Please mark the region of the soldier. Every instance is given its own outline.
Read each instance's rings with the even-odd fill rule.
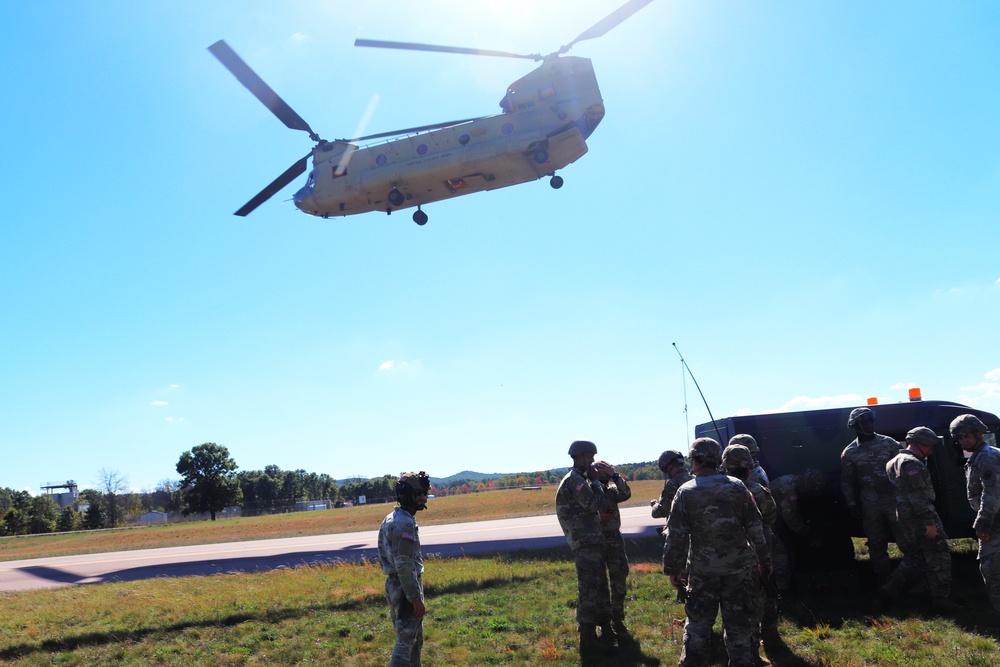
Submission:
[[[749,451],[753,460],[753,467],[750,473],[750,480],[759,484],[765,487],[769,487],[770,483],[767,474],[759,463],[758,457],[759,449],[756,441],[754,437],[748,434],[736,434],[728,441],[730,446],[736,444],[745,446]]]
[[[426,508],[427,496],[430,486],[429,478],[424,471],[402,474],[396,485],[397,506],[382,522],[378,536],[379,556],[383,574],[387,575],[385,588],[390,607],[390,615],[396,631],[396,642],[389,662],[389,667],[419,667],[421,663],[421,650],[423,643],[422,620],[426,612],[422,582],[423,565],[415,513]]]
[[[686,482],[693,478],[685,464],[684,456],[680,451],[668,450],[662,453],[658,460],[658,465],[666,480],[660,498],[650,501],[652,518],[666,518],[669,514],[672,501],[677,489]]]
[[[611,628],[601,626],[602,635],[615,636],[619,642],[629,641],[630,634],[624,622],[625,614],[624,606],[627,590],[627,579],[629,568],[625,546],[621,531],[621,517],[618,505],[631,497],[631,491],[626,480],[607,461],[600,461],[595,464],[598,470],[599,478],[604,489],[604,499],[599,509],[599,513],[603,534],[603,558],[608,581],[610,585]]]
[[[874,428],[875,415],[870,408],[864,407],[852,410],[847,425],[855,430],[858,437],[844,449],[841,455],[841,488],[848,508],[854,517],[861,519],[874,572],[878,579],[884,580],[892,570],[887,550],[889,541],[896,538],[898,531],[895,509],[895,495],[886,473],[886,465],[900,450],[900,444],[891,437],[875,433]]]
[[[761,514],[765,539],[769,549],[773,548],[773,527],[777,518],[777,506],[768,489],[750,478],[755,464],[749,448],[740,444],[731,444],[723,451],[722,462],[726,474],[739,479],[751,493]],[[761,665],[769,664],[759,656],[759,650],[762,630],[766,630],[766,634],[773,636],[777,634],[778,611],[776,598],[767,592],[768,587],[758,572],[754,582],[755,620],[751,634],[753,642],[756,664]]]
[[[950,425],[951,438],[958,443],[962,449],[971,454],[966,464],[967,494],[970,504],[976,514],[973,526],[979,541],[978,559],[981,574],[986,586],[991,608],[1000,612],[1000,450],[988,444],[984,437],[989,428],[975,415],[965,414],[956,418]]]
[[[915,427],[908,432],[905,439],[907,447],[887,463],[887,474],[896,494],[897,516],[901,540],[898,546],[905,556],[879,591],[879,599],[889,603],[898,600],[901,594],[918,581],[925,580],[931,595],[933,608],[938,611],[953,611],[957,606],[948,599],[951,593],[951,557],[943,525],[934,507],[935,493],[930,475],[925,462],[939,441],[935,433],[927,427]]]
[[[578,594],[576,615],[579,627],[581,655],[598,648],[610,648],[614,642],[614,634],[602,632],[600,639],[596,631],[598,624],[604,629],[610,627],[611,611],[607,585],[601,585],[605,577],[603,555],[604,535],[601,524],[599,510],[604,501],[604,492],[594,460],[597,450],[594,442],[580,440],[572,442],[568,453],[573,459],[573,466],[561,480],[556,496],[556,515],[574,556],[578,581]]]
[[[778,519],[775,523],[773,545],[773,557],[775,582],[778,589],[782,594],[789,594],[793,586],[793,573],[794,569],[793,554],[790,543],[794,534],[813,544],[819,537],[813,534],[810,526],[799,510],[799,496],[819,493],[825,485],[824,475],[819,470],[807,469],[803,475],[787,475],[779,477],[772,481],[770,490],[778,509]]]
[[[690,454],[694,479],[681,486],[674,499],[669,517],[662,566],[676,588],[683,586],[678,574],[687,566],[688,577],[685,609],[687,616],[679,665],[683,667],[700,667],[707,664],[712,628],[721,606],[724,639],[731,666],[746,667],[756,665],[751,635],[754,622],[753,569],[770,574],[770,555],[764,536],[761,516],[751,494],[742,483],[719,472],[722,455],[721,446],[711,438],[699,438],[692,443]]]

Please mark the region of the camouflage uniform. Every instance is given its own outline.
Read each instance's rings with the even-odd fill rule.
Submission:
[[[668,479],[665,483],[659,499],[652,506],[651,514],[653,518],[665,518],[669,515],[672,501],[678,489],[685,483],[694,478],[686,467]]]
[[[621,524],[621,517],[618,504],[631,498],[631,491],[625,479],[616,473],[611,479],[602,483],[604,490],[603,498],[599,510],[599,514],[603,532],[603,555],[607,572],[607,580],[601,586],[607,586],[610,581],[610,607],[613,620],[621,622],[625,618],[624,606],[627,590],[627,579],[629,568],[624,541],[620,530]]]
[[[898,528],[896,517],[896,497],[886,473],[886,465],[902,448],[894,438],[874,433],[874,440],[868,441],[855,440],[842,451],[841,458],[842,471],[841,487],[847,505],[853,514],[858,515],[859,511],[866,536],[871,561],[876,575],[885,576],[892,570],[888,554],[888,544],[890,540],[897,540]]]
[[[934,507],[935,493],[929,472],[924,462],[910,450],[902,450],[887,465],[887,475],[895,491],[897,515],[901,541],[898,545],[904,557],[883,588],[894,597],[911,586],[915,582],[925,578],[932,597],[939,599],[947,598],[951,592],[951,557],[946,535],[939,517]],[[937,534],[933,539],[926,538],[926,526],[936,526]]]
[[[605,577],[602,550],[604,539],[599,513],[599,509],[604,500],[604,488],[598,480],[590,480],[584,472],[572,467],[561,481],[556,494],[556,514],[574,556],[578,581],[577,620],[581,627],[607,623],[611,618],[610,602],[607,586],[601,584]]]
[[[764,487],[770,487],[770,482],[767,474],[761,466],[758,463],[750,472],[749,481],[756,483]]]
[[[986,585],[991,607],[1000,612],[1000,450],[982,441],[976,446],[966,464],[967,486],[967,495],[971,506],[977,512],[973,527],[975,531],[989,534],[989,540],[979,540],[978,558],[981,574]]]
[[[422,620],[413,618],[413,602],[423,599],[422,579],[423,565],[417,526],[414,515],[397,505],[393,512],[386,516],[381,525],[378,536],[379,557],[383,574],[387,575],[385,590],[390,606],[390,613],[396,632],[396,641],[389,665],[393,667],[417,667],[421,664],[420,655],[423,643]]]
[[[698,667],[707,664],[712,627],[721,606],[725,642],[731,666],[755,665],[755,653],[751,638],[754,621],[753,578],[756,562],[765,567],[770,566],[770,556],[763,532],[762,519],[751,494],[741,482],[715,471],[704,471],[677,491],[670,514],[663,558],[664,572],[677,575],[687,564],[688,576],[684,644],[679,664],[683,667]]]
[[[774,538],[773,531],[778,515],[777,505],[770,492],[767,488],[756,482],[751,478],[745,484],[752,495],[762,517],[762,525],[766,543],[773,559],[774,553]],[[755,620],[753,637],[755,642],[759,644],[761,629],[776,630],[778,621],[777,599],[767,594],[765,587],[758,575],[755,579]]]
[[[798,507],[799,475],[784,475],[773,480],[769,489],[777,507],[777,515],[780,520],[774,527],[772,550],[775,582],[779,590],[790,590],[793,585],[793,565],[790,548],[786,543],[788,535],[783,535],[787,530],[808,539],[811,529],[802,518]]]

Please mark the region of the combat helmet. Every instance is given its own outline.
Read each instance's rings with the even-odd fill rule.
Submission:
[[[681,452],[674,450],[665,450],[660,456],[657,463],[658,467],[663,473],[667,473],[670,466],[678,463],[682,465],[684,464],[684,457]]]
[[[574,457],[579,455],[588,453],[597,455],[597,447],[593,442],[584,440],[577,440],[572,442],[568,451],[569,456]]]
[[[938,436],[929,427],[920,426],[912,429],[906,434],[905,438],[906,444],[917,444],[931,446],[935,446],[939,444]]]
[[[728,470],[740,468],[751,470],[754,466],[752,455],[748,447],[742,444],[729,444],[723,452],[721,461],[723,466]]]
[[[848,428],[853,428],[858,421],[865,421],[869,420],[874,421],[875,415],[871,409],[866,407],[860,407],[852,410],[849,416],[848,423]]]
[[[953,440],[958,441],[961,436],[971,432],[985,433],[989,430],[983,422],[977,417],[971,414],[963,414],[953,420],[950,425],[949,431]],[[967,448],[963,445],[963,449],[970,451],[974,450],[979,444],[980,439],[977,438],[975,445]]]
[[[755,438],[749,434],[741,433],[733,436],[728,443],[729,446],[736,445],[740,445],[745,446],[754,457],[760,452]]]
[[[717,466],[721,463],[722,455],[722,449],[720,444],[712,438],[703,437],[697,439],[692,443],[689,454],[692,459],[699,459],[703,465],[713,466]]]
[[[426,499],[430,486],[429,477],[425,471],[403,473],[397,482],[395,489],[397,501],[402,508],[414,512],[426,509]],[[419,495],[425,496],[424,502],[418,504],[415,498]]]

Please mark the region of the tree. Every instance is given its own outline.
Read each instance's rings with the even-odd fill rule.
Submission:
[[[60,513],[57,525],[57,530],[60,532],[66,532],[78,530],[80,526],[80,518],[78,513],[74,510],[72,506],[68,506]]]
[[[58,506],[50,495],[45,494],[31,498],[30,503],[28,525],[30,533],[35,534],[54,532],[59,518],[59,510]]]
[[[234,473],[237,467],[236,463],[230,456],[227,448],[213,443],[204,443],[181,455],[176,468],[177,472],[182,476],[181,489],[184,493],[184,505],[182,513],[186,516],[192,512],[209,512],[212,521],[216,520],[216,514],[227,506],[239,503],[243,497],[239,483]]]
[[[90,503],[84,514],[83,523],[83,527],[88,530],[94,530],[103,528],[105,523],[104,513],[100,502],[96,501]]]
[[[109,470],[102,468],[98,473],[98,484],[104,496],[106,513],[106,523],[108,527],[116,527],[124,521],[119,507],[118,495],[128,488],[127,477],[116,470]]]

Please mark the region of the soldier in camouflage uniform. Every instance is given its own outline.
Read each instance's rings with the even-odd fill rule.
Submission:
[[[604,492],[594,460],[597,450],[596,445],[589,441],[577,440],[570,445],[569,452],[574,464],[561,481],[556,494],[556,515],[574,556],[578,583],[578,594],[576,615],[579,627],[581,655],[596,649],[613,647],[614,639],[613,633],[603,633],[599,638],[595,629],[601,624],[602,630],[610,627],[611,611],[607,585],[601,585],[605,581],[603,551],[604,537],[599,511],[604,501]]]
[[[966,464],[967,494],[971,507],[977,512],[973,526],[979,541],[978,559],[981,574],[985,583],[991,607],[1000,612],[1000,450],[988,444],[984,436],[988,429],[976,415],[966,414],[956,418],[950,425],[951,438],[971,455]]]
[[[896,493],[897,515],[901,540],[898,546],[905,556],[879,591],[879,599],[893,603],[917,582],[925,581],[932,597],[932,606],[939,611],[950,611],[956,606],[948,599],[951,593],[951,557],[943,525],[934,507],[935,493],[930,475],[925,462],[939,441],[935,433],[927,427],[916,427],[908,432],[905,439],[907,447],[887,463],[887,475]]]
[[[699,438],[692,443],[690,454],[694,479],[681,486],[674,498],[668,521],[662,566],[676,588],[682,585],[678,575],[687,566],[688,577],[685,609],[687,616],[679,665],[683,667],[702,667],[708,663],[712,627],[721,607],[724,638],[731,667],[751,667],[755,666],[755,653],[751,639],[754,622],[753,573],[755,569],[770,574],[770,556],[764,535],[761,516],[751,494],[742,483],[719,472],[722,454],[721,445],[709,438]]]
[[[685,464],[684,456],[679,451],[667,450],[662,453],[658,460],[658,466],[666,479],[660,498],[650,501],[652,518],[666,518],[669,514],[672,501],[677,489],[682,485],[693,478]]]
[[[602,635],[614,635],[619,642],[628,641],[630,634],[624,622],[629,565],[624,542],[621,532],[621,517],[618,504],[631,498],[631,490],[626,480],[608,462],[600,461],[595,464],[598,470],[599,478],[604,489],[603,501],[600,506],[599,513],[603,534],[603,555],[607,577],[610,587],[611,628],[601,626]]]
[[[759,449],[756,441],[754,437],[748,434],[736,434],[729,441],[728,445],[744,445],[749,451],[753,460],[753,467],[750,472],[750,480],[759,484],[765,487],[769,487],[770,483],[767,474],[759,463],[758,457]]]
[[[426,508],[427,496],[430,485],[429,478],[424,471],[416,473],[404,473],[396,483],[397,506],[382,522],[378,536],[379,557],[383,574],[387,575],[385,590],[390,606],[390,615],[396,631],[396,642],[389,663],[389,667],[419,667],[421,663],[421,650],[423,643],[422,620],[426,612],[422,582],[423,565],[415,513]]]
[[[751,493],[762,517],[763,529],[767,545],[770,550],[773,544],[773,527],[777,519],[777,506],[768,489],[750,478],[755,464],[749,448],[740,444],[731,444],[723,451],[722,464],[726,474],[740,480]],[[758,665],[768,664],[759,656],[759,651],[762,629],[773,635],[777,633],[777,624],[778,618],[777,601],[774,596],[767,593],[767,588],[759,573],[755,573],[754,585],[755,621],[752,630],[753,647],[755,651],[755,660]],[[767,624],[762,628],[766,617]]]
[[[888,554],[888,544],[890,540],[898,541],[898,527],[896,519],[896,500],[894,492],[886,474],[886,465],[900,450],[899,442],[890,437],[875,433],[874,428],[875,415],[870,408],[864,407],[852,410],[847,425],[855,430],[858,437],[844,449],[841,455],[841,488],[848,508],[855,517],[861,519],[874,572],[879,579],[886,578],[892,569]]]
[[[794,562],[789,542],[794,534],[812,543],[817,541],[818,536],[812,534],[812,530],[799,511],[799,496],[819,493],[825,485],[824,475],[819,470],[807,469],[803,475],[785,475],[772,480],[770,490],[778,509],[778,519],[775,524],[773,546],[774,579],[778,589],[785,594],[789,593],[793,587]]]

